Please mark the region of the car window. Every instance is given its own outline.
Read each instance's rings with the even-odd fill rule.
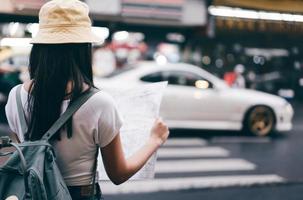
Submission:
[[[213,88],[213,86],[211,82],[205,79],[200,76],[190,72],[182,71],[164,71],[160,72],[156,72],[151,74],[149,74],[141,78],[141,80],[147,82],[151,82],[168,81],[168,84],[173,85],[178,85],[196,87],[196,88],[205,89]]]
[[[157,82],[166,81],[162,79],[162,72],[154,72],[156,73],[149,74],[141,78],[142,81],[147,82]]]

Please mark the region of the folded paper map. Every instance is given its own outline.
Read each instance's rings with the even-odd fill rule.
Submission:
[[[161,82],[155,83],[148,84],[130,89],[119,89],[115,88],[111,89],[104,89],[113,96],[116,102],[117,107],[123,118],[123,125],[120,132],[122,143],[123,150],[126,158],[131,156],[144,145],[149,138],[150,134],[150,131],[155,120],[158,117],[163,93],[167,85],[167,82]],[[153,178],[155,173],[155,166],[157,157],[155,153],[149,160],[143,168],[130,179],[146,179]],[[100,175],[99,178],[101,180],[109,180],[106,174],[103,164],[101,156],[99,156],[98,161],[98,171]]]

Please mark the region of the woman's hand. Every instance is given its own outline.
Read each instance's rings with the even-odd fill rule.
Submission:
[[[123,183],[140,170],[148,160],[161,145],[167,140],[169,133],[168,127],[161,119],[157,119],[154,123],[151,132],[150,138],[144,146],[143,146],[130,157],[126,159],[123,152],[121,141],[119,132],[110,144],[102,148],[101,148],[104,166],[109,177],[112,182],[117,185]]]
[[[169,135],[169,131],[167,125],[163,122],[161,118],[157,118],[159,119],[156,119],[153,126],[151,130],[151,140],[152,140],[158,144],[158,146],[161,146],[167,139]]]

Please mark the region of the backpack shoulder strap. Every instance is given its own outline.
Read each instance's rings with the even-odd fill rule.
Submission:
[[[22,104],[21,95],[22,84],[17,87],[16,96],[17,109],[19,118],[19,121],[21,126],[22,134],[25,134],[28,130],[27,122],[26,121],[25,116],[24,109]]]
[[[43,135],[42,140],[50,140],[59,130],[68,120],[89,98],[99,91],[98,89],[93,88],[91,89],[80,96],[76,101],[72,103],[62,115],[51,127],[47,132]]]
[[[95,184],[96,184],[97,169],[98,161],[99,150],[99,146],[97,144],[96,149],[95,158],[93,168],[92,172],[93,171],[92,185],[91,196],[91,198],[89,199],[94,200],[95,193],[96,189],[97,189]]]

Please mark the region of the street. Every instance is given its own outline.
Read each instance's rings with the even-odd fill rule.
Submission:
[[[288,133],[281,133],[271,137],[260,138],[249,136],[244,136],[237,132],[215,131],[198,131],[182,130],[172,131],[171,136],[164,146],[158,151],[158,160],[155,171],[155,179],[151,180],[130,181],[119,186],[115,186],[111,183],[101,181],[101,188],[106,199],[112,200],[119,199],[222,199],[231,199],[235,200],[239,199],[271,199],[275,200],[280,199],[285,199],[289,200],[302,199],[303,181],[301,147],[303,143],[302,133],[303,127],[300,122],[303,118],[301,104],[295,104],[294,106],[296,113],[294,120],[294,127],[292,131]],[[8,129],[6,125],[2,125],[0,129],[3,135],[7,134]]]
[[[299,131],[293,131],[291,135],[287,136],[281,136],[270,138],[254,138],[228,135],[230,137],[220,136],[211,137],[205,140],[200,138],[172,138],[167,143],[158,153],[159,158],[156,168],[156,179],[148,181],[136,181],[127,183],[117,187],[107,183],[100,183],[107,200],[108,199],[200,199],[204,198],[211,199],[302,199],[303,195],[299,191],[303,190],[303,184],[299,184],[303,178],[300,167],[303,161],[296,149],[300,146],[295,144],[292,137],[300,138]],[[292,145],[288,143],[292,141]]]
[[[213,142],[197,138],[172,138],[158,151],[158,161],[156,167],[156,180],[134,181],[123,184],[117,188],[109,183],[103,183],[101,187],[105,194],[114,194],[118,192],[125,193],[129,193],[133,192],[137,193],[166,191],[190,189],[213,188],[232,186],[246,186],[269,183],[280,183],[287,180],[277,174],[275,170],[262,171],[262,166],[245,159],[245,155],[241,155],[229,150],[228,146],[229,137],[223,140],[219,139]],[[255,147],[260,141],[262,145],[268,145],[268,140],[261,138],[257,140],[252,138]],[[238,140],[238,144],[241,143],[241,138],[232,138]],[[246,145],[249,140],[246,140]]]
[[[155,180],[133,181],[117,186],[107,182],[102,182],[101,187],[106,198],[111,200],[122,199],[204,199],[225,199],[240,200],[244,199],[249,200],[263,199],[282,200],[296,200],[303,199],[303,175],[302,170],[303,158],[301,155],[301,149],[303,142],[301,119],[303,119],[301,104],[295,104],[294,107],[296,111],[293,130],[291,132],[278,134],[271,137],[259,138],[248,136],[244,136],[237,132],[211,131],[195,131],[183,130],[173,131],[171,137],[158,153],[158,163],[157,161]]]

